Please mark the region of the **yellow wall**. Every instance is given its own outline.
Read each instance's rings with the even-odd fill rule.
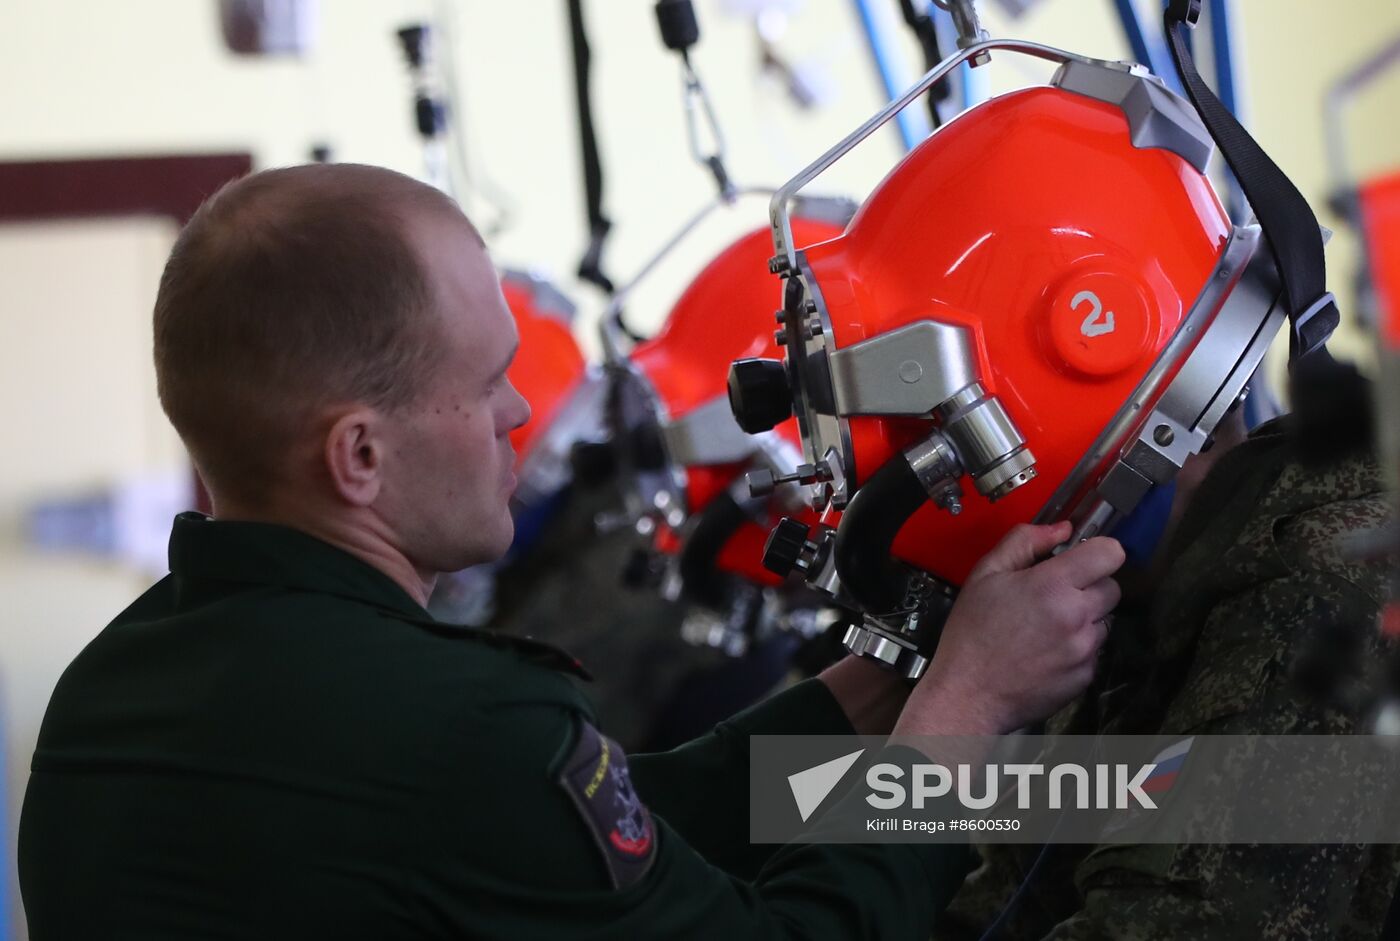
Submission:
[[[0,235],[0,415],[9,445],[0,464],[0,682],[4,694],[11,832],[37,722],[60,667],[150,577],[83,560],[38,557],[19,547],[14,520],[27,501],[179,464],[179,451],[153,404],[146,317],[171,230],[160,222],[7,228]],[[322,0],[320,48],[306,61],[237,60],[221,50],[213,0],[48,0],[38,3],[3,0],[0,11],[0,159],[249,150],[259,167],[300,161],[318,139],[331,143],[337,157],[417,172],[421,161],[409,119],[408,86],[392,30],[435,7],[429,0]],[[586,342],[601,301],[570,278],[585,237],[563,2],[556,0],[456,0],[462,92],[475,162],[514,199],[516,223],[493,242],[498,261],[551,271],[581,301]],[[675,61],[657,43],[649,1],[594,0],[591,9],[598,116],[609,178],[607,206],[618,226],[607,257],[613,276],[625,280],[686,215],[711,197],[709,178],[687,160]],[[751,29],[722,15],[720,0],[699,0],[704,37],[696,58],[728,134],[731,170],[739,183],[778,184],[865,118],[881,102],[849,2],[807,0],[783,45],[792,58],[826,61],[837,95],[823,111],[800,116],[757,81]],[[1353,61],[1400,31],[1400,5],[1391,0],[1240,0],[1248,115],[1256,135],[1320,208],[1327,185],[1319,104],[1322,89]],[[983,3],[993,34],[1018,35],[1108,59],[1128,54],[1106,0],[1048,0],[1017,24]],[[659,270],[630,306],[635,324],[656,325],[688,272],[741,229],[764,224],[764,204],[752,200],[704,227],[681,258]],[[1359,169],[1400,165],[1400,130],[1393,119],[1400,81],[1399,71],[1360,103],[1349,126]],[[885,130],[834,172],[825,188],[863,194],[899,155],[893,132]],[[1330,248],[1334,287],[1348,299],[1356,244],[1343,229]],[[1025,80],[1021,66],[993,64],[997,89]],[[1365,346],[1348,327],[1336,347],[1347,353]],[[910,77],[918,56],[901,37]],[[893,21],[898,4],[876,2]]]

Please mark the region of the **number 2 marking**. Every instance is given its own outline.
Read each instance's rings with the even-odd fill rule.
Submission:
[[[1084,290],[1074,296],[1071,302],[1071,309],[1076,311],[1086,302],[1090,304],[1091,308],[1090,312],[1081,325],[1081,332],[1084,336],[1092,338],[1111,333],[1115,330],[1115,319],[1112,311],[1105,312],[1101,301],[1098,296],[1091,291]]]

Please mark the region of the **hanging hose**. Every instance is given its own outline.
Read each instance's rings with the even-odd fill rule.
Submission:
[[[723,605],[729,578],[717,568],[716,559],[730,539],[750,518],[727,491],[716,496],[701,512],[694,528],[685,541],[678,562],[684,596],[691,600],[717,609]]]
[[[592,112],[590,83],[591,53],[583,17],[582,0],[567,0],[575,81],[576,103],[579,126],[589,239],[588,246],[579,264],[578,276],[611,296],[615,290],[613,282],[603,271],[601,257],[612,223],[603,212],[603,173]]]

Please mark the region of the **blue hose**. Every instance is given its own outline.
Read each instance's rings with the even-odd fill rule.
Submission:
[[[904,69],[897,52],[890,44],[871,0],[854,0],[854,4],[870,49],[883,92],[887,100],[892,101],[900,96],[906,87],[901,79]],[[895,119],[903,150],[908,153],[929,134],[929,126],[916,109],[906,108],[897,114]]]

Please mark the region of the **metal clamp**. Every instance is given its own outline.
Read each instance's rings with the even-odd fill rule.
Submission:
[[[950,14],[958,34],[957,45],[961,48],[967,48],[987,41],[991,36],[982,26],[974,0],[932,0],[936,5]],[[984,52],[973,57],[970,62],[972,67],[978,67],[990,61],[990,56]]]
[[[842,643],[853,655],[874,660],[890,668],[907,679],[918,680],[929,666],[929,658],[920,653],[911,640],[895,632],[890,631],[867,619],[863,624],[852,624],[847,630]]]

